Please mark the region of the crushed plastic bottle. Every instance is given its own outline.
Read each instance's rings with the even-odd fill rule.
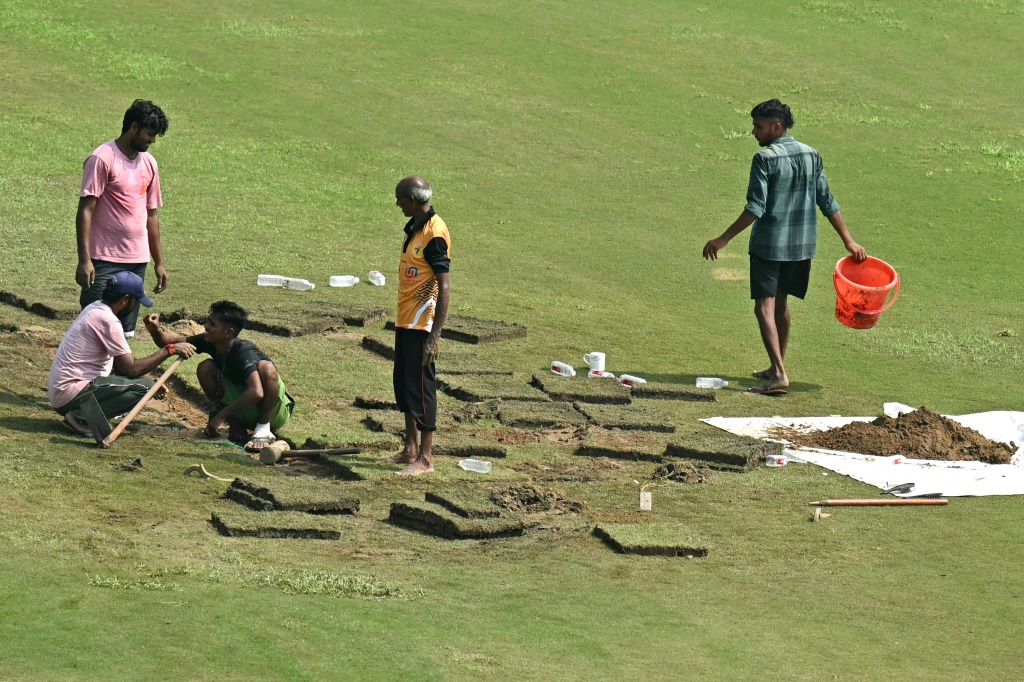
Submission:
[[[491,472],[492,466],[491,462],[483,460],[471,459],[464,459],[459,462],[459,466],[464,470],[473,472],[486,474]]]
[[[329,277],[329,283],[331,287],[352,287],[360,281],[358,277],[350,275],[337,275]]]
[[[646,384],[648,382],[644,379],[636,376],[625,374],[621,374],[618,379],[619,383],[629,387],[636,385],[642,384]]]
[[[257,282],[258,286],[263,286],[283,288],[300,291],[311,290],[315,288],[315,284],[305,279],[287,277],[276,275],[259,274]]]
[[[385,285],[386,280],[384,275],[381,272],[374,270],[368,272],[368,278],[371,284],[381,287]]]
[[[571,365],[558,361],[552,361],[550,367],[552,372],[568,377],[572,377],[576,376],[576,371]]]
[[[717,389],[721,389],[728,386],[728,382],[720,378],[710,377],[698,377],[696,380],[696,388]]]
[[[610,372],[602,370],[591,370],[587,373],[589,378],[607,378],[614,379],[616,378],[614,374]]]

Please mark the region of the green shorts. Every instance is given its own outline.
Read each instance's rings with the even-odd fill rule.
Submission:
[[[278,402],[270,416],[270,429],[275,432],[289,422],[294,408],[294,400],[287,394],[284,382],[279,379],[279,391]],[[236,385],[230,381],[224,381],[224,391],[223,402],[225,406],[232,404],[244,393],[245,389]],[[242,424],[251,429],[256,427],[258,414],[257,406],[253,405],[235,416]]]

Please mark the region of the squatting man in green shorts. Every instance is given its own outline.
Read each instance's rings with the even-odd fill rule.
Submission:
[[[107,278],[99,300],[88,304],[68,329],[56,353],[48,378],[48,397],[53,408],[64,417],[64,424],[79,435],[90,436],[90,431],[80,410],[83,399],[93,394],[107,420],[130,412],[155,383],[144,376],[172,355],[189,358],[197,351],[189,342],[165,347],[148,357],[135,359],[125,339],[124,321],[135,317],[140,304],[150,308],[154,302],[145,294],[143,279],[131,271],[118,271]]]
[[[831,224],[856,262],[861,262],[867,258],[866,250],[853,240],[828,185],[821,157],[816,150],[795,140],[787,131],[795,124],[789,107],[775,98],[757,105],[751,112],[753,127],[752,134],[764,149],[753,157],[747,195],[747,204],[741,214],[722,235],[707,242],[703,250],[703,258],[715,260],[719,251],[747,227],[754,225],[749,242],[751,298],[755,301],[755,313],[763,342],[771,363],[768,369],[752,373],[754,377],[765,381],[763,385],[748,390],[754,393],[773,395],[784,394],[789,382],[784,366],[791,321],[787,298],[791,294],[803,300],[808,287],[811,261],[816,255],[817,235],[816,206]]]
[[[216,437],[219,429],[225,422],[229,427],[229,437],[236,442],[246,442],[246,450],[256,451],[275,441],[275,433],[288,422],[294,408],[294,399],[288,394],[273,362],[251,341],[237,338],[248,321],[247,312],[232,301],[218,301],[211,305],[203,334],[185,337],[172,334],[161,328],[158,314],[146,316],[145,325],[157,346],[166,347],[184,342],[195,347],[196,353],[205,353],[212,356],[198,365],[197,376],[204,393],[213,406],[206,429],[207,436]],[[248,429],[254,429],[252,437],[248,438]]]

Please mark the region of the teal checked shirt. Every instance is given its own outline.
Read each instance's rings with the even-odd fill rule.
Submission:
[[[750,236],[749,253],[768,260],[781,261],[798,261],[814,258],[816,254],[817,236],[816,206],[826,218],[838,212],[840,208],[829,188],[820,154],[814,149],[787,135],[779,138],[754,156],[752,161],[745,210],[757,217]]]

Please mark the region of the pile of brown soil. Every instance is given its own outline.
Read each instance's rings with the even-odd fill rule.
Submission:
[[[670,462],[657,468],[652,476],[653,479],[664,479],[680,483],[695,484],[706,483],[710,478],[712,473],[711,469],[704,467],[700,467],[689,461],[682,461],[680,462]]]
[[[492,493],[490,499],[497,505],[513,513],[527,514],[540,513],[559,514],[581,512],[584,508],[584,504],[567,498],[556,490],[538,488],[531,485],[525,484],[497,490]]]
[[[791,435],[789,439],[800,445],[880,456],[903,455],[910,458],[957,461],[980,461],[993,464],[1008,464],[1014,451],[1008,444],[991,441],[976,431],[922,407],[914,412],[902,414],[896,418],[882,416],[869,423],[855,422],[829,431]]]

